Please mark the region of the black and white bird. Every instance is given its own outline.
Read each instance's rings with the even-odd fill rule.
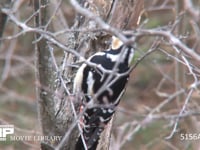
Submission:
[[[112,44],[110,49],[96,53],[86,60],[90,63],[85,63],[81,65],[76,74],[74,81],[74,93],[82,95],[82,99],[81,101],[83,110],[82,123],[82,132],[76,144],[76,150],[86,150],[85,145],[88,150],[96,150],[100,136],[105,127],[111,119],[115,111],[117,105],[118,105],[123,94],[129,77],[129,68],[134,54],[134,50],[132,46],[123,44],[123,42],[116,37],[113,36],[112,40]]]

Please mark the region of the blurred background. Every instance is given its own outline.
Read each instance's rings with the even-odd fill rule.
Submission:
[[[132,72],[125,94],[123,97],[114,120],[111,148],[113,150],[120,144],[120,149],[125,150],[200,150],[200,126],[199,122],[200,106],[200,99],[199,86],[190,93],[190,88],[195,78],[199,84],[200,64],[188,56],[186,62],[184,62],[181,54],[176,53],[173,46],[166,42],[163,37],[163,43],[160,44],[158,49],[151,53],[142,60]],[[1,40],[0,47],[0,124],[13,124],[15,127],[15,135],[37,135],[41,133],[40,125],[38,117],[36,95],[35,64],[34,33],[26,33],[17,37],[13,36],[19,32],[19,28],[8,19],[3,36],[7,39]],[[172,26],[174,35],[180,39],[186,45],[200,54],[200,0],[145,0],[144,12],[142,16],[141,24],[139,28],[147,29]],[[39,149],[39,143],[19,141],[15,142],[12,141],[0,142],[0,149],[5,150],[19,150],[23,149],[30,150]],[[30,17],[34,13],[31,1],[21,0],[17,0],[14,4],[18,18],[23,21]],[[137,50],[133,62],[133,66],[151,47],[153,42],[160,37],[155,37],[143,36],[137,42]],[[75,11],[69,4],[67,0],[63,0],[61,7],[69,25],[72,25],[75,17]],[[183,106],[187,107],[178,121],[178,125],[172,137],[169,137],[173,130],[174,126]],[[197,133],[199,138],[190,140],[185,136],[189,133]],[[189,67],[185,64],[187,61],[194,70],[192,75]],[[28,25],[33,26],[33,20],[29,20]],[[184,134],[184,140],[181,140],[181,133]],[[62,57],[58,52],[57,57]]]

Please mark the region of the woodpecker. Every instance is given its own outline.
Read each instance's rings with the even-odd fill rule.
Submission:
[[[76,144],[76,150],[86,150],[84,149],[92,150],[96,150],[100,136],[106,125],[110,121],[112,117],[115,112],[116,106],[118,105],[123,94],[129,77],[129,69],[134,53],[134,48],[130,45],[125,45],[118,37],[112,36],[112,42],[111,47],[107,50],[95,53],[95,54],[88,58],[86,62],[82,64],[78,70],[74,79],[74,93],[81,95],[82,113],[82,129],[82,136],[80,135]]]

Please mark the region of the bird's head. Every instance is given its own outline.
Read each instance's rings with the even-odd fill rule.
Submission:
[[[123,51],[122,54],[123,52],[122,56],[120,53],[121,61],[127,62],[129,66],[131,63],[131,61],[134,55],[134,51],[133,46],[128,44],[129,45],[124,45],[124,44],[118,37],[114,36],[112,36],[112,40],[111,49],[114,50],[118,50]],[[129,35],[124,35],[128,38],[131,38],[131,36]]]

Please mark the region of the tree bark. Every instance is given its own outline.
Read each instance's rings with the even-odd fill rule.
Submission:
[[[60,70],[56,70],[51,53],[53,53],[51,49],[54,49],[52,45],[46,39],[42,39],[40,35],[36,34],[36,40],[40,39],[36,44],[36,56],[37,70],[36,77],[38,81],[39,85],[37,88],[37,92],[38,98],[37,96],[39,111],[39,116],[41,124],[43,135],[48,136],[60,136],[64,137],[65,133],[68,131],[71,126],[74,119],[71,106],[69,100],[69,98],[65,91],[63,86],[61,83],[60,78],[62,74]],[[61,23],[61,16],[63,20],[62,11],[61,13],[58,9],[58,13],[53,14],[56,9],[57,4],[54,3],[57,1],[51,0],[52,1],[42,0],[34,0],[35,13],[39,10],[35,18],[36,26],[38,27],[48,27],[43,30],[58,31],[67,27],[66,21]],[[73,147],[75,144],[75,136],[72,135],[74,132],[71,131],[71,136],[64,144],[59,147],[62,149],[74,149]],[[69,41],[75,41],[73,40],[69,40],[73,38],[72,34],[64,34],[64,35],[56,37],[59,42],[63,43],[67,41],[69,46],[68,47],[72,48],[73,46]],[[41,148],[46,150],[56,146],[60,140],[53,144],[47,141],[41,144]],[[63,53],[63,55],[67,55],[67,61],[72,61],[70,54]],[[66,75],[70,74],[70,70],[66,66],[65,71]],[[55,19],[50,22],[51,17],[55,17]],[[46,26],[48,22],[49,23],[49,27]],[[52,16],[57,14],[59,16]]]
[[[44,135],[54,135],[54,131],[55,129],[54,125],[54,121],[55,115],[54,117],[55,112],[54,108],[55,102],[54,104],[53,97],[54,85],[55,77],[54,73],[55,71],[51,62],[50,53],[49,49],[48,48],[47,41],[46,39],[40,39],[36,44],[36,63],[37,67],[36,78],[38,81],[37,92],[37,96],[39,111],[39,116],[41,123],[42,131]],[[40,7],[43,6],[47,6],[48,3],[47,0],[35,0],[34,3],[35,11],[37,11],[40,9],[39,13],[35,16],[35,22],[37,27],[45,26],[48,20],[47,21],[48,16],[48,12],[46,7]],[[40,37],[41,38],[41,35],[37,34],[35,35],[37,41]]]

